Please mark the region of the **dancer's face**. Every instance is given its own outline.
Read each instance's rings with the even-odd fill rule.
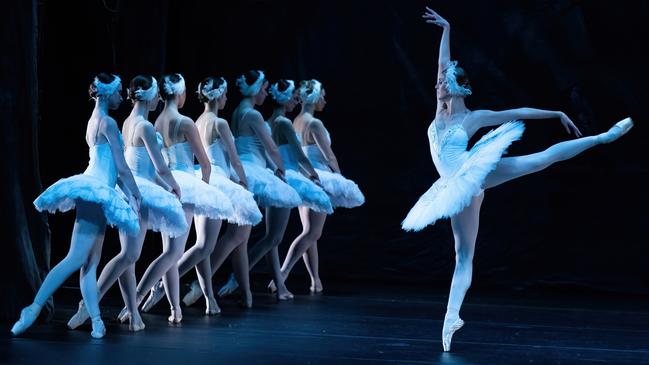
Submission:
[[[122,90],[122,86],[120,82],[115,92],[108,98],[108,108],[111,110],[116,110],[119,106],[123,100],[123,99],[121,95]]]
[[[255,104],[258,105],[262,105],[264,102],[268,94],[267,91],[268,82],[269,81],[265,80],[262,85],[262,86],[260,90],[255,97]]]
[[[324,88],[321,89],[321,94],[319,99],[315,104],[315,110],[318,111],[322,111],[326,105],[326,102],[325,97],[326,93]]]
[[[285,104],[286,112],[290,113],[291,112],[293,111],[296,106],[299,102],[297,92],[294,92],[290,100]]]
[[[437,81],[435,85],[437,99],[445,99],[449,97],[451,96],[448,92],[448,87],[447,89],[448,84],[445,77],[441,76]]]
[[[225,106],[227,101],[227,86],[223,93],[218,99],[217,106],[218,104],[218,109],[220,110],[224,109]]]

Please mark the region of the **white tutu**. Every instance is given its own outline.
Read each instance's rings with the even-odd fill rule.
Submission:
[[[61,179],[49,187],[39,196],[33,202],[37,210],[54,213],[58,210],[65,212],[74,208],[77,200],[98,204],[102,208],[107,224],[115,227],[129,235],[134,235],[138,233],[140,229],[138,216],[114,188],[97,178],[86,174],[79,174],[70,177]]]
[[[352,208],[360,206],[365,203],[365,197],[356,183],[340,174],[316,168],[317,175],[318,174],[324,190],[329,196],[333,207]]]
[[[263,167],[253,162],[243,160],[242,162],[248,182],[249,188],[258,204],[264,207],[269,207],[292,208],[301,205],[302,201],[298,193],[290,186],[277,177],[270,169]]]
[[[206,183],[192,174],[178,170],[171,170],[174,178],[181,188],[181,203],[192,206],[195,215],[202,215],[212,219],[226,219],[234,214],[234,210],[233,205],[229,198],[218,189]]]
[[[136,176],[134,176],[137,185],[142,197],[142,208],[146,208],[148,212],[147,225],[148,229],[166,234],[172,237],[177,237],[187,232],[189,228],[186,220],[184,211],[180,202],[175,195],[167,191],[160,186],[146,179]]]
[[[509,122],[483,136],[473,147],[470,151],[465,151],[467,155],[465,160],[451,175],[439,178],[428,191],[424,193],[410,211],[402,223],[402,229],[410,231],[418,231],[442,218],[451,217],[457,214],[470,204],[473,196],[479,195],[482,191],[482,186],[488,174],[495,169],[502,156],[513,141],[519,140],[525,130],[522,122]]]
[[[233,207],[233,214],[226,218],[228,222],[238,225],[255,225],[261,222],[262,218],[262,214],[258,207],[253,194],[238,184],[223,175],[224,171],[220,167],[212,165],[210,179],[210,184],[218,189],[226,195],[231,200]],[[203,176],[199,167],[196,171],[197,176]]]
[[[285,177],[288,184],[297,191],[302,200],[302,205],[307,207],[312,210],[319,212],[330,214],[333,213],[332,203],[326,192],[320,187],[299,172],[291,169],[286,171]]]

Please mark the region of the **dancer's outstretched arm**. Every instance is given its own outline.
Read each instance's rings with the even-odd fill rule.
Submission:
[[[181,191],[179,186],[175,180],[163,157],[157,142],[156,130],[152,124],[147,122],[148,123],[139,123],[137,128],[140,129],[135,131],[136,135],[140,135],[143,142],[152,161],[162,186],[166,189],[170,188],[172,193],[173,193],[180,199],[181,195]]]
[[[239,178],[239,183],[247,189],[248,185],[247,178],[234,143],[234,139],[231,131],[227,122],[223,119],[218,118],[215,123],[215,126],[224,144],[227,151],[230,163],[237,174]]]
[[[502,111],[480,110],[475,110],[466,118],[464,123],[465,129],[469,132],[474,132],[483,127],[499,125],[509,121],[524,119],[548,119],[559,118],[562,124],[568,133],[574,133],[576,137],[581,137],[582,134],[573,122],[565,113],[558,111],[551,111],[525,107],[523,108],[511,109]]]
[[[433,10],[427,7],[425,13],[422,17],[430,24],[434,24],[443,28],[443,33],[440,41],[438,62],[437,83],[438,87],[445,79],[443,72],[446,68],[448,63],[451,59],[450,52],[450,23],[443,18]],[[438,99],[437,112],[438,114],[442,109],[442,101]]]
[[[201,141],[199,132],[194,123],[190,118],[184,117],[181,122],[180,130],[185,136],[190,145],[192,151],[196,157],[201,167],[202,179],[204,182],[209,183],[209,179],[211,172],[211,165],[207,154]]]
[[[319,149],[320,149],[332,170],[337,173],[341,173],[340,168],[338,164],[336,156],[331,148],[331,144],[329,139],[327,136],[327,131],[323,124],[320,120],[314,118],[310,126],[311,133]]]
[[[135,212],[139,214],[141,196],[132,174],[125,160],[123,143],[119,137],[120,133],[118,126],[114,119],[110,117],[105,117],[102,121],[99,127],[101,132],[107,140],[110,146],[111,152],[118,174],[118,181],[119,185],[128,197],[129,203]]]

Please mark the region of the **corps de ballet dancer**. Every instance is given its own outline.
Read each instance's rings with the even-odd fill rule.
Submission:
[[[613,142],[629,131],[633,125],[632,119],[627,118],[617,123],[606,132],[593,136],[584,137],[572,121],[563,112],[526,108],[521,108],[501,111],[479,110],[469,110],[465,104],[465,98],[472,93],[467,74],[450,57],[450,24],[429,7],[422,17],[429,23],[437,25],[443,29],[440,45],[436,90],[437,98],[437,108],[435,116],[427,131],[432,159],[440,177],[420,198],[402,222],[403,230],[418,231],[442,218],[450,218],[455,244],[456,260],[442,332],[443,351],[450,351],[453,334],[465,324],[459,315],[461,306],[472,279],[472,264],[479,223],[479,213],[485,190],[522,176],[540,171],[557,162],[569,159],[589,148],[602,144]],[[512,157],[502,157],[509,145],[521,137],[525,126],[518,120],[558,118],[568,133],[574,133],[577,139],[558,143],[543,151],[528,155]],[[469,140],[481,127],[501,125],[484,135],[471,149],[467,150]]]
[[[365,197],[355,182],[344,177],[341,173],[337,158],[331,147],[331,137],[324,123],[319,119],[315,118],[314,114],[323,110],[326,104],[324,87],[318,80],[312,79],[301,82],[298,93],[302,106],[300,113],[295,119],[293,123],[294,130],[298,133],[303,149],[318,175],[323,189],[329,196],[333,207],[353,208],[362,205],[365,201]],[[281,268],[281,281],[285,281],[293,267],[302,256],[311,280],[310,293],[319,293],[323,291],[323,287],[319,274],[319,262],[317,242],[321,236],[327,213],[313,209],[308,206],[300,206],[299,210],[302,227],[302,232],[291,244]],[[277,288],[277,281],[272,281],[269,286],[273,290]]]
[[[327,193],[323,190],[317,173],[302,149],[299,138],[286,114],[292,112],[298,102],[296,88],[293,80],[282,79],[270,86],[270,93],[273,104],[273,112],[266,125],[269,129],[273,139],[279,150],[286,170],[285,175],[286,182],[297,191],[302,200],[302,205],[314,211],[329,214],[333,213],[332,205]],[[266,207],[266,235],[248,250],[250,271],[266,254],[267,260],[272,268],[274,277],[280,277],[281,270],[277,246],[282,242],[290,216],[291,208],[271,207]],[[219,291],[219,296],[225,296],[235,291],[238,287],[235,277],[231,275],[228,281]],[[277,300],[288,300],[293,298],[293,294],[288,291],[285,285],[280,285],[276,291]]]
[[[181,191],[181,201],[188,226],[190,226],[194,215],[203,215],[213,219],[223,219],[233,214],[234,210],[229,198],[219,190],[208,184],[211,168],[208,157],[202,145],[198,131],[192,119],[179,113],[179,109],[183,107],[186,99],[186,90],[184,78],[179,74],[175,73],[163,76],[159,87],[160,93],[166,105],[154,124],[162,147],[163,155]],[[157,286],[163,285],[172,311],[167,321],[174,324],[180,323],[182,319],[179,295],[179,280],[178,263],[185,250],[185,246],[190,230],[175,237],[162,233],[163,253],[150,264],[137,286],[136,305],[140,303],[149,289],[151,293],[149,299],[153,299]],[[197,177],[194,170],[194,155],[197,158],[202,170],[202,179]],[[128,308],[124,308],[117,318],[124,322],[129,316]],[[152,307],[145,303],[141,309],[146,312]],[[162,282],[158,282],[162,277]]]
[[[162,155],[154,126],[148,119],[149,112],[155,110],[160,100],[158,89],[157,80],[151,76],[139,75],[131,81],[128,90],[128,97],[133,105],[133,109],[123,124],[122,133],[125,143],[125,159],[133,174],[142,196],[140,211],[140,231],[135,235],[120,234],[121,251],[105,265],[99,277],[98,284],[100,300],[118,279],[124,301],[130,314],[129,331],[139,331],[145,327],[136,305],[136,287],[135,264],[140,255],[147,230],[161,232],[175,238],[183,234],[189,229],[180,201],[181,191]],[[90,317],[82,300],[77,313],[68,321],[68,327],[75,330]]]
[[[81,174],[61,179],[44,191],[34,202],[36,209],[53,213],[59,210],[64,212],[74,208],[77,212],[68,253],[47,275],[36,295],[33,303],[22,310],[19,320],[13,325],[11,332],[16,336],[26,331],[35,321],[45,303],[73,272],[80,270],[80,290],[92,323],[91,337],[103,338],[106,331],[100,314],[96,272],[100,259],[106,224],[115,226],[126,235],[135,235],[140,231],[138,216],[141,196],[132,174],[124,158],[122,137],[116,122],[107,112],[117,109],[122,100],[121,94],[122,86],[119,76],[102,73],[95,77],[89,88],[89,94],[96,103],[86,127],[86,142],[89,147],[89,163],[85,171]],[[116,184],[120,186],[127,200],[115,188]]]

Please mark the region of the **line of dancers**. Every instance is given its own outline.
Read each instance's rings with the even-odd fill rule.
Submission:
[[[98,74],[88,89],[96,104],[87,125],[86,136],[90,158],[87,169],[81,174],[59,180],[33,201],[37,210],[50,212],[76,210],[76,217],[68,255],[47,274],[32,304],[24,308],[11,330],[14,335],[20,335],[34,323],[45,303],[70,275],[79,269],[82,300],[77,311],[68,322],[68,327],[74,329],[91,319],[93,338],[103,338],[106,330],[100,315],[99,302],[113,284],[118,281],[125,306],[118,316],[134,332],[146,328],[138,309],[143,302],[142,310],[149,311],[165,294],[170,305],[169,323],[180,323],[182,319],[179,284],[180,277],[194,268],[198,277],[183,300],[187,306],[204,297],[207,315],[221,313],[212,286],[212,275],[231,256],[233,274],[218,294],[225,295],[240,290],[242,307],[253,307],[248,273],[264,256],[272,267],[273,279],[269,285],[280,301],[294,298],[284,283],[295,264],[302,258],[311,278],[311,292],[321,292],[323,288],[319,275],[318,244],[326,218],[337,207],[353,208],[362,205],[365,199],[357,184],[341,175],[338,161],[331,147],[331,139],[325,124],[314,116],[326,105],[324,88],[318,80],[306,80],[296,86],[292,80],[282,79],[271,85],[262,71],[250,70],[235,80],[243,99],[234,112],[230,124],[218,115],[227,102],[228,83],[221,77],[207,77],[198,85],[197,94],[205,109],[195,121],[180,113],[187,96],[184,78],[179,74],[167,74],[159,82],[151,75],[138,75],[130,81],[127,94],[134,107],[120,129],[108,112],[118,108],[122,100],[122,81],[117,75]],[[161,232],[162,251],[137,282],[135,268],[147,231]],[[105,265],[100,275],[96,277],[106,225],[118,227],[121,251]],[[284,235],[292,208],[298,208],[302,226],[302,233],[294,239],[282,264],[277,249]],[[266,235],[248,250],[248,241],[252,227],[263,220],[259,206],[265,209]],[[269,91],[273,102],[273,114],[266,121],[256,107],[264,103]],[[184,251],[193,220],[196,232],[196,243]],[[165,106],[153,124],[149,120],[149,113],[156,109],[161,98]],[[286,117],[299,103],[302,109],[293,122]],[[225,233],[219,236],[224,221]]]

